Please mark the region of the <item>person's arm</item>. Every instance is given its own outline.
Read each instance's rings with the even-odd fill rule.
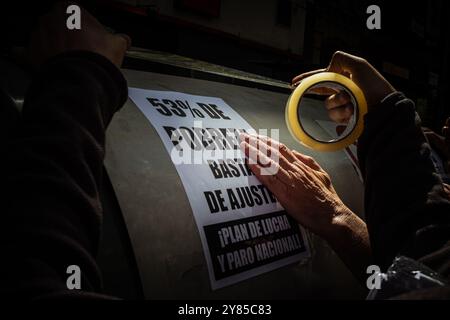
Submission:
[[[325,71],[337,72],[349,77],[362,89],[368,103],[369,111],[365,118],[365,128],[358,144],[358,156],[365,181],[365,213],[373,255],[373,263],[385,269],[392,263],[395,255],[404,254],[417,259],[419,258],[438,271],[448,265],[449,249],[444,246],[450,237],[450,219],[449,194],[436,174],[429,155],[429,148],[420,127],[420,122],[415,112],[413,103],[395,90],[383,76],[365,59],[342,52],[335,52],[328,68],[307,73],[294,78],[294,84],[313,74]],[[438,254],[433,254],[433,250],[438,250]]]
[[[365,117],[365,130],[358,143],[358,156],[365,183],[365,204],[366,216],[375,262],[384,268],[388,267],[396,255],[401,254],[417,259],[441,248],[450,238],[450,203],[440,178],[436,173],[430,155],[430,150],[420,125],[420,120],[415,111],[413,102],[400,93],[396,92],[389,95]]]
[[[101,288],[100,275],[94,259],[97,249],[102,211],[98,193],[101,180],[105,138],[105,130],[114,113],[125,101],[127,93],[125,80],[116,67],[104,57],[91,52],[75,52],[59,56],[47,63],[35,79],[26,97],[19,134],[7,144],[7,166],[5,171],[6,202],[3,207],[2,258],[3,275],[7,275],[7,287],[3,281],[2,289],[7,293],[35,297],[66,290],[67,266],[78,265],[81,270],[82,290],[95,291]]]
[[[374,263],[385,269],[392,263],[395,256],[401,254],[417,259],[428,253],[440,248],[449,240],[450,210],[448,197],[444,190],[442,182],[436,173],[430,157],[430,150],[420,126],[420,120],[415,111],[413,103],[402,94],[396,91],[390,83],[365,59],[340,52],[336,52],[327,70],[349,76],[365,94],[369,111],[365,118],[364,131],[358,142],[358,157],[365,184],[365,215],[370,238]]]
[[[327,241],[333,249],[359,280],[364,280],[367,266],[372,262],[371,246],[366,223],[344,205],[333,187],[328,174],[311,158],[290,150],[274,141],[259,137],[243,137],[244,141],[242,147],[249,158],[253,156],[255,163],[249,166],[255,174],[274,194],[288,213],[292,215],[298,222]],[[308,72],[295,77],[292,81],[293,86],[312,75],[323,72],[336,72],[349,77],[359,85],[366,95],[366,99],[369,105],[375,104],[395,89],[364,59],[341,52],[336,52],[327,68]],[[270,153],[275,155],[279,159],[279,163],[272,163],[272,167],[276,168],[275,172],[263,174],[265,170],[258,162],[260,158],[267,158],[266,153],[268,144],[272,146]],[[340,95],[332,95],[328,101],[331,119],[343,117],[338,114],[339,107],[343,102]]]
[[[267,137],[257,136],[251,136],[243,134],[241,138],[241,147],[249,159],[249,167],[257,177],[276,197],[285,210],[299,223],[327,241],[334,250],[358,279],[363,280],[365,275],[365,271],[371,259],[371,250],[366,225],[360,218],[344,205],[334,189],[329,176],[314,159],[289,149],[284,145]]]
[[[6,164],[2,176],[3,190],[1,249],[2,255],[1,272],[2,276],[1,296],[35,298],[75,296],[86,298],[101,297],[87,292],[97,292],[101,290],[101,278],[95,259],[100,229],[102,211],[99,195],[104,153],[105,131],[113,115],[124,103],[127,97],[126,81],[117,67],[120,63],[126,48],[126,43],[88,28],[93,22],[87,12],[83,12],[85,33],[54,36],[63,44],[52,53],[63,52],[45,63],[35,77],[25,99],[21,125],[15,138],[11,139],[6,146]],[[66,284],[68,278],[67,267],[77,265],[81,271],[81,291],[69,291]],[[58,29],[45,19],[41,39],[47,37],[46,28]],[[59,29],[64,27],[61,11],[55,21]],[[44,60],[49,58],[36,49],[32,52]],[[70,48],[63,48],[70,43]],[[77,48],[82,51],[72,51]]]
[[[248,157],[255,162],[249,166],[255,174],[275,195],[285,209],[301,224],[326,240],[357,277],[362,280],[367,276],[365,272],[368,265],[376,263],[385,268],[391,264],[394,257],[411,241],[416,231],[422,235],[421,239],[430,235],[428,240],[442,243],[450,233],[445,227],[450,210],[442,194],[442,186],[438,178],[433,174],[430,159],[421,151],[426,150],[423,136],[415,121],[415,115],[411,102],[398,93],[380,73],[364,59],[341,52],[336,52],[327,68],[309,72],[293,78],[293,85],[314,74],[326,71],[339,73],[349,77],[363,90],[369,107],[364,135],[360,138],[359,149],[359,158],[365,175],[366,215],[368,226],[342,203],[335,191],[328,175],[313,159],[291,150],[275,141],[265,138],[244,136],[242,146]],[[261,159],[270,164],[271,172],[260,163]],[[267,154],[275,155],[278,162],[268,159]],[[433,222],[440,226],[435,230],[429,232]],[[336,106],[343,102],[335,98]],[[415,248],[415,256],[421,256]]]

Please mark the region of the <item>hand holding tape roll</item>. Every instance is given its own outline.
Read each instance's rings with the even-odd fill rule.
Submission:
[[[364,117],[368,110],[368,106],[377,104],[386,96],[395,90],[377,70],[364,59],[341,52],[335,52],[328,68],[307,73],[294,78],[294,82],[301,80],[289,98],[286,107],[286,124],[293,137],[302,144],[310,148],[320,151],[336,151],[347,147],[355,142],[364,130]],[[334,127],[330,131],[330,124]]]
[[[348,78],[340,74],[328,72],[324,72],[316,74],[305,79],[299,84],[290,97],[287,103],[286,110],[286,121],[288,128],[295,139],[301,143],[313,149],[320,151],[336,151],[344,148],[355,142],[362,132],[363,128],[363,118],[367,111],[367,103],[364,95],[360,88]],[[336,135],[325,132],[320,126],[320,122],[332,121],[336,123]]]

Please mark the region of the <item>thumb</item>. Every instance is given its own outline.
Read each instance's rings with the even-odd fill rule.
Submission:
[[[326,71],[342,74],[348,76],[354,73],[359,69],[366,64],[365,59],[340,51],[336,51],[333,55],[329,65]]]
[[[123,42],[124,40],[125,42],[125,50],[126,50],[130,49],[132,41],[131,40],[130,36],[126,35],[128,34],[121,33],[117,33],[119,34],[115,34],[115,36],[121,38]]]
[[[120,68],[121,66],[127,50],[131,45],[131,41],[130,37],[124,34],[111,34],[110,37],[110,42],[111,46],[110,48],[106,53],[109,58],[116,66]]]

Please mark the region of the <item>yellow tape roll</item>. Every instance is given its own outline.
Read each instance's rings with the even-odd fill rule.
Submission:
[[[323,72],[311,76],[303,80],[292,93],[287,102],[285,116],[287,126],[292,136],[299,142],[314,150],[323,151],[337,151],[345,148],[354,143],[362,133],[364,125],[364,116],[367,112],[367,103],[364,95],[361,89],[350,79],[340,74],[329,72]],[[298,119],[298,111],[299,103],[305,92],[312,87],[323,82],[333,82],[339,84],[352,93],[356,101],[358,109],[356,123],[353,131],[341,140],[330,142],[322,142],[314,139],[305,132]]]

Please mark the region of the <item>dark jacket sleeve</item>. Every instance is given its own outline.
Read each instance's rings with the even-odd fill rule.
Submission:
[[[420,126],[420,120],[415,111],[414,104],[402,94],[397,92],[388,96],[365,117],[365,128],[358,144],[358,156],[365,181],[365,213],[374,259],[374,263],[385,269],[392,263],[395,256],[401,254],[418,260],[446,248],[450,237],[450,202],[442,187],[442,181],[436,173],[430,157],[430,150]],[[435,269],[442,269],[442,264],[435,265],[431,264],[430,267]],[[450,254],[445,257],[448,265]]]
[[[16,296],[34,298],[75,295],[93,297],[88,293],[101,291],[101,276],[95,261],[102,215],[99,193],[104,155],[105,131],[113,115],[124,103],[127,97],[127,84],[120,71],[106,58],[91,52],[71,52],[56,57],[47,63],[34,79],[25,99],[21,124],[17,134],[6,146],[6,165],[3,170],[2,238],[1,242],[2,262],[2,294],[12,297]],[[68,277],[67,268],[72,265],[79,266],[81,273],[81,292],[76,290],[68,291],[66,283]]]

